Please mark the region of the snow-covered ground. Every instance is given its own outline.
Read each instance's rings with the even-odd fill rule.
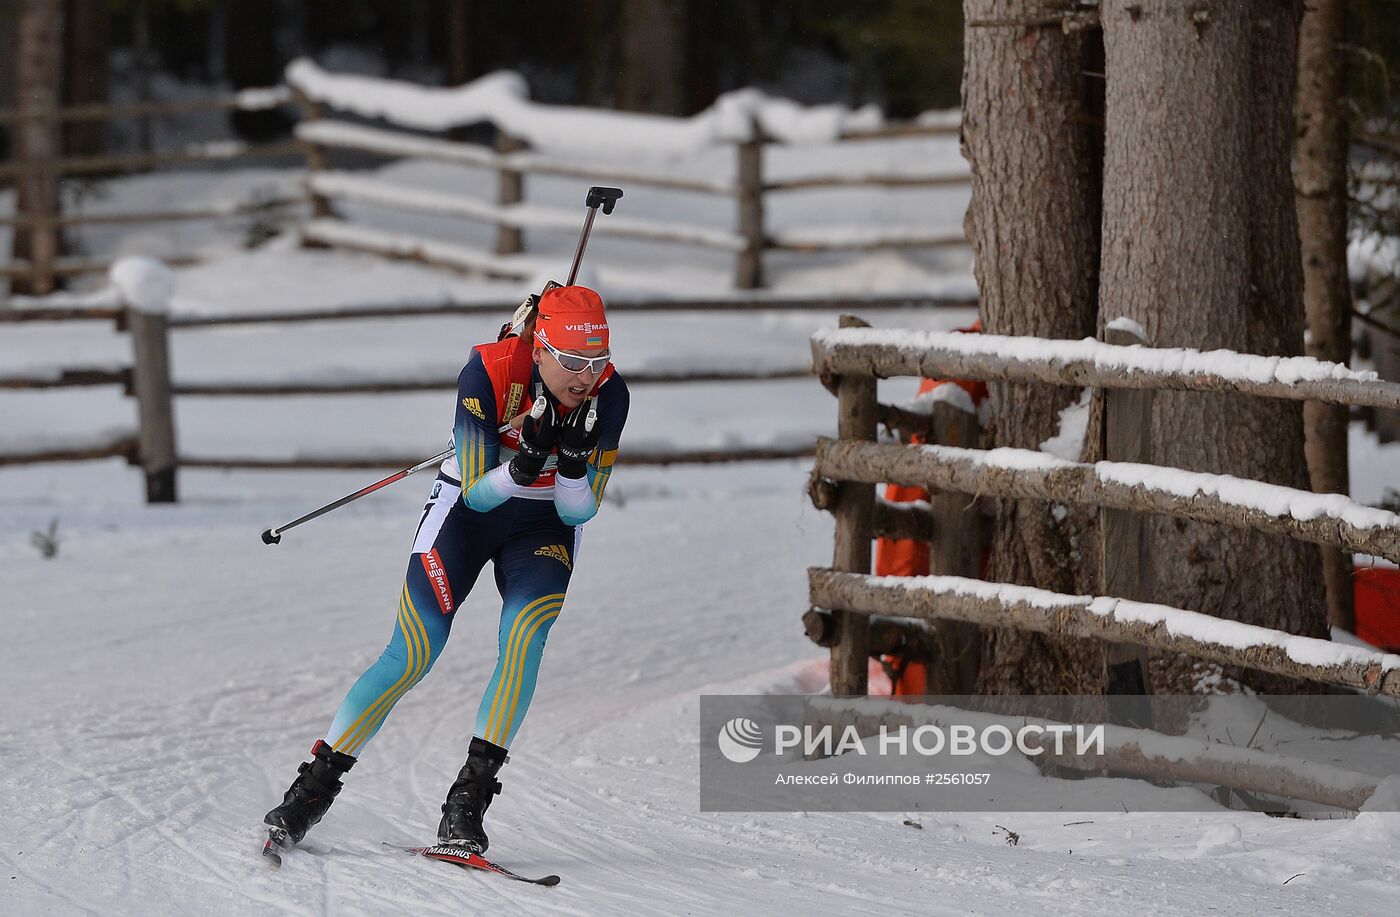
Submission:
[[[180,506],[143,507],[138,477],[118,462],[11,469],[0,473],[0,581],[5,640],[0,646],[0,692],[12,702],[0,725],[0,829],[5,913],[524,913],[528,914],[1007,913],[1045,909],[1087,914],[1393,913],[1400,904],[1397,815],[1369,814],[1355,820],[1293,820],[1238,813],[706,814],[698,811],[698,694],[819,691],[825,680],[823,654],[801,635],[806,566],[830,561],[831,523],[802,497],[803,463],[617,471],[606,510],[588,528],[567,610],[552,636],[537,696],[502,777],[506,790],[490,811],[494,854],[525,873],[559,872],[562,886],[536,889],[398,856],[379,845],[427,838],[469,737],[477,699],[494,661],[497,602],[486,588],[465,603],[451,645],[427,680],[404,699],[354,771],[331,814],[277,873],[257,857],[259,816],[276,800],[354,677],[376,656],[392,625],[391,606],[427,481],[412,480],[289,534],[279,547],[262,546],[257,533],[363,481],[357,473],[183,473]],[[58,517],[59,556],[45,561],[28,540]]]

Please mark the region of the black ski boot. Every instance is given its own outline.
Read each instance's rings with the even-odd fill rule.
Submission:
[[[310,828],[320,821],[341,789],[340,778],[356,763],[356,758],[336,751],[323,740],[318,740],[312,748],[313,759],[298,766],[299,775],[286,792],[283,802],[265,815],[264,823],[270,827],[273,840],[283,847],[300,842]]]
[[[501,785],[495,778],[500,768],[508,759],[507,750],[478,737],[473,737],[467,760],[450,789],[442,809],[443,814],[438,831],[439,843],[462,847],[480,854],[487,850],[489,842],[483,826],[483,817],[493,797],[501,792]]]

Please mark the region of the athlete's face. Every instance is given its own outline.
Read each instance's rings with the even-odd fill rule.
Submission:
[[[534,351],[534,359],[540,370],[541,378],[550,391],[563,405],[571,409],[580,405],[594,385],[602,370],[591,366],[580,372],[571,372],[563,368],[556,357],[545,348],[537,347]],[[586,357],[599,357],[609,352],[604,348],[567,350],[562,353]]]

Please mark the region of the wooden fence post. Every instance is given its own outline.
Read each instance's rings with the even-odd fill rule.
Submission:
[[[738,231],[744,240],[744,248],[737,254],[735,286],[740,289],[754,289],[762,286],[762,254],[765,242],[764,231],[762,161],[764,138],[756,119],[751,122],[751,133],[749,139],[737,145],[737,191]]]
[[[982,530],[980,509],[975,498],[953,491],[930,493],[931,510],[933,517],[933,539],[930,545],[930,572],[935,575],[948,575],[981,579]],[[936,654],[926,667],[926,693],[930,695],[974,694],[978,671],[981,646],[980,630],[976,624],[953,621],[939,621],[932,624]],[[963,411],[946,402],[936,402],[933,406],[933,443],[975,449],[980,447],[980,430],[977,414]]]
[[[524,180],[522,172],[501,168],[498,173],[498,203],[504,206],[520,203],[524,198]],[[517,227],[498,225],[495,250],[497,254],[513,254],[524,251],[523,231]],[[497,152],[506,155],[523,149],[527,146],[523,141],[506,133],[498,128],[496,142]]]
[[[301,140],[307,163],[307,178],[306,189],[311,209],[312,218],[317,219],[333,217],[334,213],[328,198],[312,190],[311,181],[320,172],[328,169],[328,158],[325,148],[313,142]],[[311,99],[298,89],[294,91],[294,96],[302,116],[303,123],[310,123],[323,118],[325,114],[325,106]],[[307,247],[318,247],[317,243],[302,242]]]
[[[846,572],[869,573],[871,569],[872,527],[875,485],[842,480],[839,484],[832,512],[835,518],[835,543],[833,569]],[[864,695],[868,692],[869,637],[868,617],[862,614],[838,609],[833,612],[837,641],[831,646],[830,677],[832,694],[837,696]],[[838,437],[842,440],[872,441],[876,440],[877,380],[869,375],[846,375],[836,379],[838,406]],[[866,327],[867,323],[854,316],[841,315],[840,327]]]
[[[1100,509],[1101,578],[1100,594],[1149,602],[1152,590],[1145,514],[1113,509]],[[1153,394],[1151,389],[1105,389],[1104,396],[1102,453],[1104,461],[1151,463],[1151,417]],[[1109,722],[1148,729],[1152,724],[1151,706],[1145,695],[1152,694],[1146,647],[1134,644],[1110,643],[1105,646],[1105,693],[1108,697]],[[1105,333],[1105,342],[1118,345],[1148,344],[1139,326],[1123,321],[1110,324]]]
[[[167,312],[172,283],[169,271],[160,261],[142,257],[120,259],[111,269],[111,281],[120,290],[126,308],[125,321],[133,344],[133,390],[139,407],[138,457],[145,473],[147,503],[172,503],[177,501],[176,473],[177,461],[169,360]]]

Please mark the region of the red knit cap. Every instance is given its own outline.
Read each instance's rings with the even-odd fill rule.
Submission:
[[[609,330],[602,299],[594,290],[578,285],[556,288],[544,293],[540,300],[535,335],[546,341],[557,350],[588,350],[609,347]]]

